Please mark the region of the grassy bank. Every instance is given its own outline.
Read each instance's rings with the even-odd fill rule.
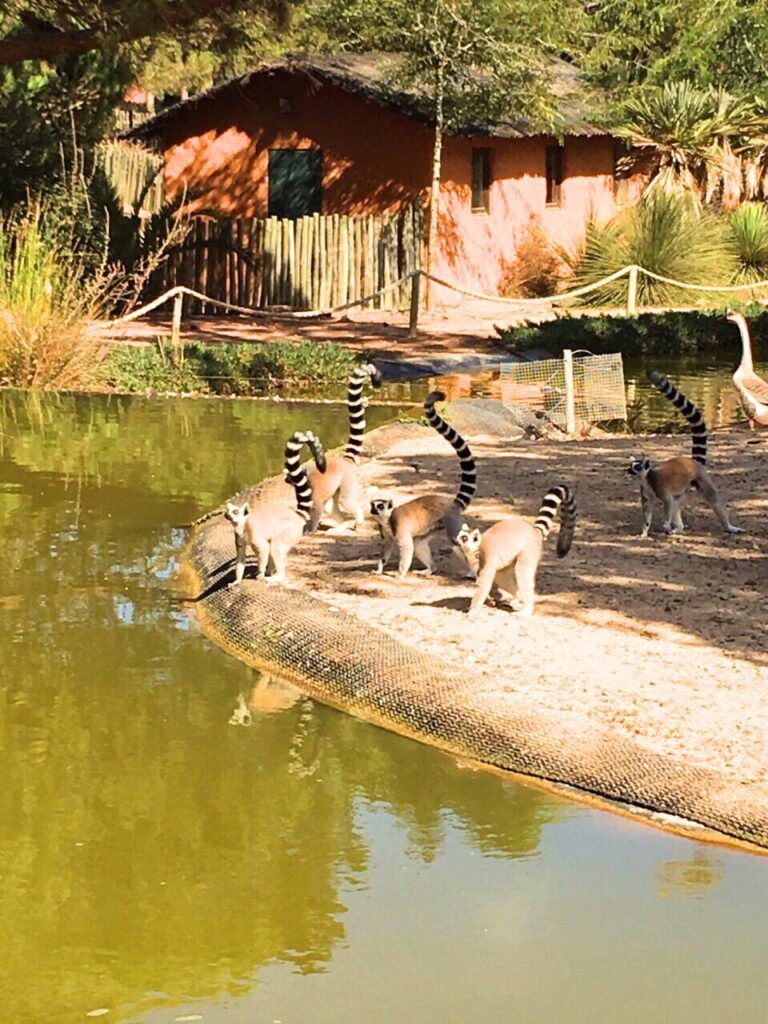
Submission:
[[[195,343],[185,346],[182,353],[176,353],[161,344],[143,347],[116,348],[107,354],[102,365],[102,383],[107,389],[127,393],[165,392],[247,396],[287,384],[318,384],[345,381],[359,360],[358,356],[337,344],[302,341],[295,344],[286,342],[245,344],[213,344]]]
[[[629,355],[655,354],[672,355],[720,349],[738,352],[741,346],[738,329],[726,320],[724,310],[717,312],[679,312],[642,314],[636,317],[610,316],[576,318],[566,317],[534,325],[510,327],[501,334],[500,344],[509,351],[517,352],[529,349],[543,349],[555,353],[565,348],[589,350],[594,353],[619,352]],[[768,342],[768,312],[761,306],[753,306],[745,311],[749,320],[753,343],[757,351]]]

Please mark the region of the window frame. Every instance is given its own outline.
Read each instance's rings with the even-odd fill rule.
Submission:
[[[545,206],[555,208],[563,206],[563,187],[565,179],[565,146],[559,143],[548,143],[545,148]]]
[[[472,213],[485,214],[490,213],[490,193],[493,182],[492,167],[492,147],[477,147],[473,146],[471,152],[471,193],[470,200]],[[480,163],[480,178],[479,187],[476,178],[476,167]],[[476,198],[479,194],[480,204],[476,204]]]
[[[315,146],[273,146],[268,149],[267,180],[267,216],[295,220],[303,216],[311,216],[315,213],[322,214],[324,197],[324,152],[322,148]],[[278,206],[276,211],[274,205],[279,197],[273,195],[273,177],[276,173],[276,168],[273,168],[273,154],[286,154],[304,153],[313,154],[313,159],[318,163],[314,170],[317,175],[317,180],[312,184],[317,186],[312,191],[312,195],[317,195],[317,202],[309,205],[316,208],[309,208],[302,212],[285,212],[285,207]]]

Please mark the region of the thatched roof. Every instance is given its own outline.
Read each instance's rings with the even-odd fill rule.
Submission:
[[[145,139],[161,135],[179,113],[208,102],[228,91],[246,88],[263,76],[281,72],[305,75],[321,82],[329,82],[347,91],[364,96],[374,102],[397,110],[421,123],[431,123],[431,116],[424,98],[415,92],[394,89],[391,84],[398,60],[395,55],[376,53],[357,54],[341,53],[336,55],[296,56],[264,63],[249,73],[229,80],[172,106],[122,134],[124,138]],[[555,97],[558,122],[555,129],[561,135],[580,136],[608,135],[608,131],[595,123],[593,118],[599,104],[576,68],[561,59],[549,64],[550,86]],[[522,138],[541,134],[541,129],[522,120],[510,110],[509,118],[465,125],[454,134],[514,138]]]

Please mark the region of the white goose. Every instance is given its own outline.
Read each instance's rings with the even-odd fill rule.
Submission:
[[[742,355],[740,363],[732,378],[743,409],[748,418],[751,430],[757,424],[768,427],[768,383],[755,373],[753,365],[750,334],[746,318],[741,314],[729,309],[725,318],[739,327],[742,343]]]

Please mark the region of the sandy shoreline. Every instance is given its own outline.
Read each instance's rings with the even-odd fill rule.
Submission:
[[[653,751],[715,770],[728,779],[768,795],[768,651],[765,604],[768,581],[768,527],[765,514],[768,479],[768,444],[763,437],[753,444],[743,429],[724,430],[711,438],[711,467],[735,521],[750,531],[744,536],[723,535],[711,510],[695,496],[684,513],[687,530],[683,536],[638,539],[640,511],[636,484],[624,473],[629,455],[643,449],[653,460],[688,451],[686,437],[614,438],[580,441],[501,441],[493,437],[468,435],[478,462],[479,491],[467,519],[482,526],[512,512],[534,516],[546,487],[561,481],[577,485],[580,517],[574,549],[565,561],[557,561],[551,537],[539,573],[537,611],[531,620],[489,606],[471,623],[465,613],[473,589],[443,540],[439,546],[435,577],[411,575],[407,581],[372,574],[378,543],[370,523],[358,536],[318,534],[306,539],[292,555],[288,582],[443,660],[479,671],[495,701],[524,696],[539,707],[598,722]],[[364,467],[371,490],[392,492],[397,501],[429,491],[453,492],[458,470],[450,447],[426,427],[384,427],[368,435],[376,458]]]

